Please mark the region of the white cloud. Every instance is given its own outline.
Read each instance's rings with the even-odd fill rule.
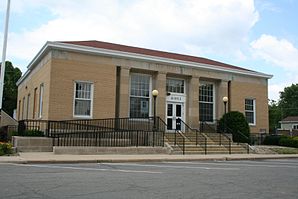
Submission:
[[[298,49],[289,41],[285,39],[279,39],[273,36],[264,34],[261,37],[251,43],[251,46],[253,50],[254,55],[272,64],[283,68],[287,70],[288,71],[296,71],[298,67]]]
[[[190,53],[199,56],[205,56],[209,54],[213,54],[226,55],[240,59],[244,58],[241,48],[247,43],[248,38],[248,34],[251,29],[259,19],[259,15],[255,8],[253,0],[248,1],[238,0],[213,1],[197,0],[180,1],[168,0],[142,0],[134,1],[106,0],[87,0],[83,1],[79,0],[62,0],[58,1],[38,0],[28,0],[24,1],[14,1],[15,7],[18,13],[25,12],[28,7],[32,9],[42,8],[49,10],[56,17],[36,29],[19,32],[10,33],[8,50],[10,57],[17,59],[23,59],[29,62],[46,41],[77,40],[99,40],[151,48],[184,53]]]

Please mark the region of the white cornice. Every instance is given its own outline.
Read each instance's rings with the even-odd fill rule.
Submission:
[[[226,72],[238,74],[264,78],[269,79],[274,76],[262,73],[253,71],[249,71],[237,69],[230,69],[214,65],[205,64],[193,62],[167,58],[153,56],[141,54],[126,52],[93,47],[74,45],[75,44],[70,44],[54,42],[47,42],[33,59],[28,66],[28,70],[20,79],[17,83],[18,86],[28,75],[36,65],[43,55],[51,49],[59,49],[77,52],[92,54],[122,58],[129,58],[139,60],[149,61],[168,64],[191,67],[209,70],[221,72]]]

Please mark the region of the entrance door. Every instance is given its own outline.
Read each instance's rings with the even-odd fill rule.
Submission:
[[[182,130],[181,127],[181,120],[183,120],[184,110],[183,103],[169,102],[167,104],[167,130],[169,131],[177,129],[178,130]]]

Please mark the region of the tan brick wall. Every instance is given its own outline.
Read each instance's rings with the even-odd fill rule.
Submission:
[[[48,117],[49,103],[49,92],[50,80],[51,60],[50,62],[51,53],[48,53],[39,63],[36,67],[31,73],[18,87],[18,92],[17,113],[17,119],[33,119],[38,119],[40,90],[40,84],[44,84],[43,102],[43,106],[42,117],[40,118],[39,119],[47,119]],[[33,112],[34,102],[34,91],[36,87],[37,88],[36,97],[35,115]],[[29,107],[28,118],[26,118],[27,112],[28,107],[27,106],[28,94],[30,94]],[[25,102],[24,104],[25,106],[23,110],[23,99],[25,96]],[[22,118],[22,112],[24,109],[24,118]],[[18,117],[19,115],[21,117],[19,118]],[[33,118],[33,114],[35,117]],[[21,101],[21,103],[18,102]]]
[[[245,113],[245,99],[248,98],[255,99],[256,105],[256,125],[254,126],[250,126],[251,128],[251,133],[259,133],[261,128],[262,129],[266,129],[266,132],[268,132],[269,121],[268,120],[268,103],[267,84],[259,83],[261,82],[251,83],[235,81],[231,81],[231,97],[230,101],[231,107],[231,111],[239,111],[243,113]]]
[[[112,65],[111,58],[98,57],[80,54],[56,51],[52,60],[51,81],[52,82],[50,90],[50,104],[49,119],[61,120],[66,119],[73,119],[74,97],[74,89],[75,81],[85,81],[92,82],[94,86],[93,101],[93,119],[115,117],[115,104],[116,82],[116,66]]]

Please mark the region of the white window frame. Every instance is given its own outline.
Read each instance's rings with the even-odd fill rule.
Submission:
[[[180,78],[176,78],[168,77],[166,79],[166,83],[167,85],[167,80],[171,80],[169,79],[176,80],[182,80],[184,84],[183,93],[180,93],[167,91],[167,88],[166,91],[168,93],[169,93],[177,95],[185,96],[186,92],[187,87],[186,89],[186,83],[185,79]]]
[[[30,92],[27,96],[27,106],[26,115],[26,119],[29,119],[30,103],[30,97],[31,99]]]
[[[203,84],[211,84],[213,87],[213,120],[212,122],[208,121],[205,122],[210,123],[215,123],[216,121],[216,109],[215,111],[216,107],[216,91],[215,84],[214,82],[204,81],[200,81],[199,86],[199,95],[198,97],[199,107],[201,102],[203,103],[207,103],[203,101],[200,101],[200,86]],[[200,107],[199,108],[200,110]]]
[[[43,102],[44,88],[44,83],[41,83],[40,85],[39,100],[39,108],[38,117],[41,118],[42,118],[43,108]]]
[[[292,127],[293,130],[298,130],[298,124],[293,124]]]
[[[254,98],[245,98],[244,102],[244,106],[245,118],[246,116],[246,112],[253,112],[253,119],[254,119],[253,123],[247,123],[251,126],[255,126],[256,124],[256,99]],[[253,102],[253,111],[249,110],[246,110],[245,107],[246,104],[245,103],[246,100],[252,100]]]
[[[74,85],[74,89],[73,90],[74,93],[73,98],[73,116],[74,118],[78,118],[91,119],[93,116],[93,104],[94,98],[93,100],[94,96],[94,82],[90,81],[76,80],[73,85]],[[75,109],[76,93],[76,84],[78,83],[86,83],[91,84],[91,88],[90,99],[91,103],[90,101],[90,115],[75,115]]]
[[[128,116],[130,119],[130,101],[131,97],[141,97],[139,96],[132,96],[131,93],[131,79],[132,75],[136,75],[147,76],[149,77],[149,112],[148,116],[151,117],[153,116],[152,109],[152,93],[151,95],[152,89],[152,75],[148,74],[140,73],[130,73],[129,82],[129,94],[128,99],[129,97],[128,104]],[[137,120],[141,120],[144,118],[133,118],[131,119]]]
[[[26,99],[24,95],[22,103],[22,112],[21,117],[22,115],[22,120],[26,119],[25,118],[24,114],[25,116],[25,99]]]

